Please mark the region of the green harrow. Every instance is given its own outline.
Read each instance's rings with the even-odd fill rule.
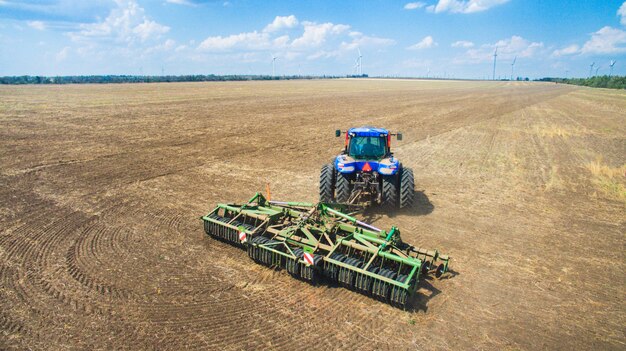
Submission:
[[[291,275],[314,285],[323,280],[367,295],[400,308],[404,308],[416,292],[420,275],[433,274],[438,278],[448,271],[449,257],[441,254],[436,250],[428,250],[414,247],[401,241],[399,228],[393,227],[388,232],[376,228],[339,211],[331,205],[291,202],[268,201],[259,192],[244,205],[220,204],[203,218],[205,232],[212,237],[247,250],[249,257],[257,263],[270,267],[283,268]]]

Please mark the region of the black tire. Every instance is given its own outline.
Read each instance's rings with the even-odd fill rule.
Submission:
[[[328,278],[331,282],[336,283],[338,280],[338,276],[340,268],[336,265],[332,263],[325,263],[324,273]],[[331,259],[336,260],[340,262],[343,262],[346,258],[346,256],[342,254],[334,252],[330,257]]]
[[[324,203],[333,203],[333,198],[335,182],[334,175],[335,171],[332,164],[326,164],[321,168],[319,188],[320,201]]]
[[[347,203],[348,200],[351,194],[350,184],[351,174],[345,174],[337,172],[336,174],[335,191],[335,199],[337,203]]]
[[[386,208],[396,208],[398,205],[398,196],[397,175],[392,175],[390,176],[382,176],[382,206]]]
[[[407,167],[403,167],[401,171],[399,201],[400,199],[399,208],[409,208],[413,206],[415,200],[414,181],[414,177],[412,169]]]
[[[290,258],[286,260],[286,264],[285,264],[287,272],[295,278],[300,278],[300,272],[301,264],[297,261],[302,257],[304,252],[301,248],[295,248],[292,250],[297,259],[292,259]]]
[[[440,264],[437,268],[435,274],[435,275],[437,278],[441,278],[441,277],[445,271],[445,267],[444,264]]]

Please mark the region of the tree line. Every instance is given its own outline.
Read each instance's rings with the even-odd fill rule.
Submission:
[[[543,78],[538,81],[545,81],[568,84],[600,88],[622,89],[626,89],[626,76],[611,76],[605,75],[603,76],[596,76],[588,78]]]
[[[304,79],[318,79],[339,78],[339,76],[320,76],[300,75],[280,76],[258,75],[211,75],[179,75],[157,76],[133,75],[99,75],[77,76],[8,76],[0,77],[0,84],[96,84],[119,83],[147,83],[170,82],[194,82],[217,81],[239,81],[262,80],[281,80]]]

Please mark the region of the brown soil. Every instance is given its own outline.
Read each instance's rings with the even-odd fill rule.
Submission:
[[[537,83],[337,80],[315,81],[0,87],[0,349],[319,349],[434,349],[607,349],[624,350],[626,318],[626,92]],[[398,225],[405,241],[451,254],[453,274],[448,280],[423,280],[412,311],[402,311],[345,289],[309,285],[253,263],[243,251],[204,236],[200,219],[218,202],[243,201],[270,183],[274,200],[316,201],[319,168],[341,149],[342,141],[334,138],[334,129],[373,124],[404,132],[404,142],[394,142],[396,155],[415,171],[419,203],[414,209],[393,214],[370,210],[364,217],[382,228]]]

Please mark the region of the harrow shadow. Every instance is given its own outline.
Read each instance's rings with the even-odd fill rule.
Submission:
[[[410,312],[416,312],[420,311],[427,312],[428,310],[428,304],[430,300],[434,298],[442,292],[438,289],[432,284],[432,281],[437,280],[446,280],[451,279],[455,277],[461,273],[452,270],[448,270],[443,276],[439,278],[435,278],[431,276],[422,276],[418,284],[418,291],[411,300],[407,303],[406,310]],[[420,289],[424,289],[428,291],[426,294],[419,292]]]

